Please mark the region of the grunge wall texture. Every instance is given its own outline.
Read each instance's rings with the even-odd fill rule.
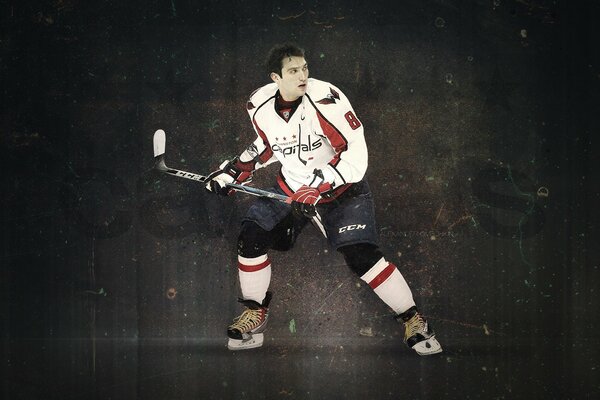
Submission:
[[[598,154],[600,63],[596,3],[541,0],[260,2],[256,1],[7,1],[0,2],[2,98],[1,120],[2,232],[1,276],[2,398],[11,399],[370,398],[593,398],[599,394],[598,295]],[[250,92],[269,81],[261,63],[269,47],[293,39],[306,49],[312,77],[332,82],[346,93],[363,123],[370,152],[369,181],[375,196],[382,250],[400,267],[445,350],[439,357],[419,358],[402,345],[402,330],[382,303],[343,265],[343,260],[308,226],[291,253],[273,253],[273,310],[264,348],[233,354],[226,349],[225,327],[238,312],[235,243],[239,221],[252,199],[239,195],[221,201],[206,195],[200,185],[153,173],[151,134],[160,127],[167,132],[167,159],[173,167],[206,173],[244,148],[254,136],[244,108]],[[253,185],[266,188],[277,170],[260,171]]]

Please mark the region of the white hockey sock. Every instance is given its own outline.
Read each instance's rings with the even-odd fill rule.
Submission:
[[[242,297],[246,300],[253,300],[259,303],[262,303],[264,299],[270,283],[271,273],[271,264],[266,253],[264,255],[254,258],[245,258],[238,255],[238,271]]]
[[[382,257],[374,266],[361,277],[362,280],[368,283],[377,295],[391,308],[398,314],[402,313],[415,305],[410,288],[400,272],[394,264],[388,262]]]

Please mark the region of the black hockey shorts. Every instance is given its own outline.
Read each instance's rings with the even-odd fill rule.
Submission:
[[[336,250],[341,247],[359,243],[377,244],[377,236],[373,200],[368,183],[365,180],[354,184],[339,197],[331,202],[322,204],[316,204],[328,237],[328,242]],[[262,229],[270,232],[277,226],[278,231],[281,227],[280,222],[287,220],[292,224],[293,218],[288,218],[292,212],[291,205],[268,198],[258,198],[251,206],[242,222],[254,222]],[[273,187],[270,191],[285,194],[279,187]]]

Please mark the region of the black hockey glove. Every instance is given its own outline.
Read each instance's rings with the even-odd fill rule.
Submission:
[[[221,196],[227,196],[235,192],[226,186],[230,183],[245,184],[251,182],[252,178],[252,171],[244,170],[245,166],[241,163],[237,157],[230,161],[225,161],[220,165],[219,169],[213,172],[207,176],[205,188],[210,192],[214,193]]]

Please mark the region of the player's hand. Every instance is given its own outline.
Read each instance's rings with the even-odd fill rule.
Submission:
[[[302,214],[308,217],[312,217],[316,216],[316,211],[315,206],[321,198],[321,194],[330,190],[332,185],[329,183],[322,183],[319,187],[313,187],[304,185],[300,188],[290,197],[292,201],[292,210],[298,214]]]
[[[213,172],[207,176],[205,187],[207,191],[223,196],[231,195],[234,191],[226,187],[230,183],[245,184],[251,182],[252,178],[252,172],[242,170],[236,165],[238,160],[236,159],[229,161],[225,161],[220,165],[219,169]]]

